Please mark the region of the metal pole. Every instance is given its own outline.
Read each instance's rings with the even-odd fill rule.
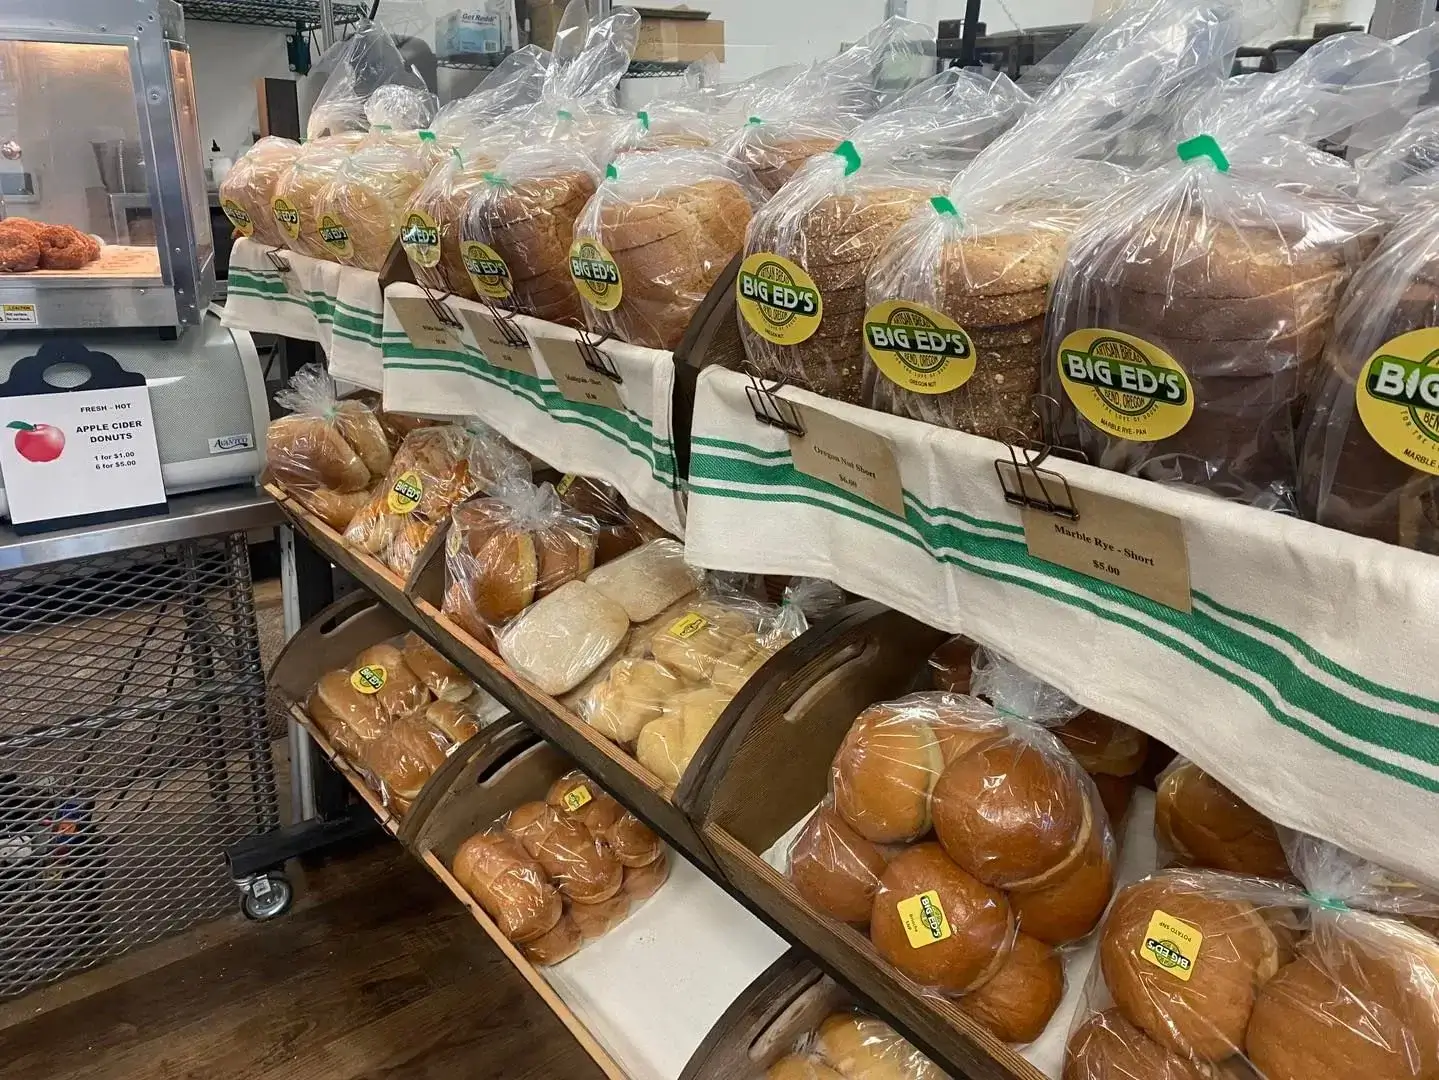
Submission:
[[[884,14],[886,19],[893,17],[908,17],[908,0],[886,0]]]
[[[978,32],[981,0],[967,0],[965,14],[963,19],[960,54],[957,66],[963,69],[971,67],[975,64],[975,48]]]
[[[322,50],[327,50],[336,42],[336,31],[333,0],[318,0],[320,27]]]

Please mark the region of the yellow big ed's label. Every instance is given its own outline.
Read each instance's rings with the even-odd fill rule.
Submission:
[[[479,295],[496,300],[506,300],[511,294],[511,275],[503,258],[492,247],[476,241],[465,241],[461,247],[462,257],[467,274]]]
[[[1411,467],[1433,475],[1439,475],[1439,329],[1427,328],[1408,332],[1385,343],[1367,362],[1356,382],[1357,413],[1369,434],[1386,452]]]
[[[353,255],[353,247],[350,235],[346,226],[334,216],[327,214],[320,217],[318,224],[318,233],[323,244],[344,259]]]
[[[407,215],[400,234],[401,244],[413,264],[419,267],[429,269],[438,265],[441,258],[441,229],[432,216],[422,210],[412,210]]]
[[[592,801],[592,796],[587,787],[582,784],[563,795],[562,803],[569,812],[577,811]]]
[[[579,239],[573,244],[570,254],[570,271],[576,287],[583,299],[599,310],[609,311],[619,307],[623,294],[623,286],[618,266],[608,251],[594,239]]]
[[[1157,909],[1152,916],[1140,948],[1140,956],[1151,964],[1185,982],[1190,980],[1198,958],[1204,935],[1199,929]]]
[[[380,665],[366,665],[353,672],[350,679],[352,687],[361,694],[372,695],[379,692],[385,686],[387,679],[386,669]]]
[[[709,620],[696,612],[688,612],[669,627],[668,634],[681,639],[689,639],[710,625]]]
[[[423,480],[416,470],[407,470],[395,481],[387,495],[387,506],[392,513],[402,515],[410,514],[421,501],[424,489]]]
[[[463,541],[461,530],[452,527],[446,539],[446,550],[448,555],[452,558],[458,555]]]
[[[242,235],[247,237],[252,235],[254,230],[254,222],[248,212],[231,199],[222,199],[221,208],[236,230]]]
[[[272,201],[272,210],[277,223],[281,230],[291,239],[298,239],[300,234],[301,218],[299,210],[290,202],[282,198],[277,198]]]
[[[773,344],[792,345],[805,341],[818,330],[823,312],[822,297],[814,281],[802,267],[779,255],[761,252],[748,256],[741,265],[736,285],[736,295],[740,316],[755,333]]]
[[[556,494],[560,496],[564,495],[571,489],[577,478],[576,474],[566,474],[555,487]]]
[[[1161,348],[1131,335],[1104,329],[1088,329],[1070,333],[1060,345],[1057,360],[1061,382],[1070,401],[1089,422],[1113,437],[1132,441],[1151,442],[1169,438],[1184,428],[1194,412],[1192,385],[1182,367]]]
[[[870,308],[865,317],[864,334],[867,353],[880,372],[901,388],[923,394],[944,394],[960,388],[974,373],[976,364],[975,347],[969,336],[955,321],[925,305],[902,300],[889,300]]]
[[[938,894],[932,890],[900,901],[896,906],[911,947],[917,949],[943,941],[952,936],[952,931],[942,907]]]

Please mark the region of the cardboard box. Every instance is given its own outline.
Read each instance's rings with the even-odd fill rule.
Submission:
[[[529,42],[546,49],[551,49],[566,6],[564,0],[530,0],[528,7],[528,16],[530,24]]]
[[[725,61],[724,21],[709,19],[709,12],[693,10],[681,7],[671,9],[641,7],[636,9],[641,16],[638,44],[633,56],[633,60],[687,63],[712,57],[719,62]]]

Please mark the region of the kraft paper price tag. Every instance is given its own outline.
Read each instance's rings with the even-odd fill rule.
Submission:
[[[624,407],[615,382],[607,376],[587,367],[578,340],[537,337],[536,344],[561,394],[568,400],[623,411]]]
[[[528,344],[518,345],[511,343],[496,319],[488,311],[462,308],[459,313],[461,318],[468,326],[480,350],[491,365],[500,369],[530,376],[536,376],[535,365]]]
[[[1028,552],[1035,557],[1118,586],[1176,610],[1190,612],[1192,603],[1187,549],[1181,520],[1156,510],[1070,485],[1070,493],[1080,518],[1074,521],[1028,506],[1021,511]],[[1031,473],[1022,472],[1026,492],[1037,497],[1040,493]],[[1057,482],[1047,481],[1051,495],[1060,498]]]
[[[462,346],[456,329],[447,325],[439,319],[426,299],[417,297],[388,297],[387,301],[393,309],[408,339],[415,348],[449,351],[462,351]]]
[[[795,468],[805,474],[857,495],[869,502],[902,518],[905,514],[902,483],[893,444],[883,436],[822,411],[786,399],[786,406],[793,407],[805,432],[804,436],[789,435],[790,448]]]

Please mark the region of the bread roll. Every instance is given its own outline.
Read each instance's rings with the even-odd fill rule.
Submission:
[[[765,1071],[765,1080],[846,1080],[841,1075],[822,1063],[796,1054],[791,1054],[775,1062]]]
[[[817,910],[839,921],[860,925],[867,924],[886,861],[883,851],[849,827],[841,816],[829,807],[820,807],[791,847],[789,876],[799,894]]]
[[[675,674],[654,661],[623,659],[613,665],[606,680],[593,688],[581,704],[580,714],[590,726],[615,742],[625,745],[634,744],[645,726],[663,715],[667,704],[684,691],[684,685]]]
[[[287,138],[266,137],[259,140],[238,160],[219,186],[220,205],[237,232],[271,248],[284,246],[285,237],[274,216],[273,203],[280,178],[302,152],[300,144]]]
[[[546,694],[555,695],[568,692],[598,667],[622,641],[630,625],[623,607],[584,582],[571,581],[536,603],[504,630],[499,639],[499,650],[504,659],[522,675],[531,680]]]
[[[1046,883],[1066,865],[1076,860],[1095,825],[1080,769],[1063,751],[1024,731],[991,740],[970,750],[947,766],[933,790],[933,812],[937,837],[955,862],[986,883],[1002,888],[1031,887]]]
[[[970,689],[971,661],[978,644],[960,635],[948,640],[931,654],[928,666],[935,690],[956,694],[968,694]]]
[[[266,446],[267,469],[284,488],[298,490],[326,489],[341,495],[367,490],[372,482],[369,470],[351,445],[344,439],[335,423],[321,416],[296,413],[272,421],[267,429]]]
[[[456,666],[449,661],[417,634],[411,631],[403,639],[402,652],[405,665],[419,677],[434,696],[441,701],[456,703],[465,701],[475,693],[475,684]]]
[[[946,1080],[946,1075],[883,1020],[852,1012],[840,1012],[827,1017],[816,1033],[813,1050],[848,1080]]]
[[[991,889],[956,866],[937,843],[916,844],[894,858],[886,868],[871,909],[870,938],[880,956],[920,984],[954,995],[967,993],[992,977],[1006,957],[1013,940],[1014,920],[1004,893]]]
[[[534,857],[540,841],[556,827],[560,818],[559,812],[545,802],[531,801],[516,806],[504,819],[503,827],[506,834],[519,841],[529,855]]]
[[[598,797],[609,798],[592,780],[579,770],[572,770],[554,781],[547,792],[545,803],[561,814],[580,813]]]
[[[571,904],[567,917],[572,919],[585,942],[593,941],[607,934],[625,920],[630,913],[631,897],[622,890],[610,899],[593,904]]]
[[[712,689],[701,688],[684,692],[673,700],[660,718],[649,723],[642,729],[635,745],[635,757],[669,787],[677,786],[698,751],[730,701],[730,695]]]
[[[369,406],[354,398],[338,401],[333,419],[337,430],[355,451],[371,474],[371,483],[383,479],[392,461],[392,453],[384,430],[378,418]]]
[[[1092,1016],[1071,1034],[1066,1051],[1062,1080],[1212,1080],[1211,1071],[1205,1066],[1174,1055],[1129,1023],[1116,1008]]]
[[[1051,946],[1020,932],[1007,960],[989,981],[960,1000],[958,1007],[1004,1042],[1020,1044],[1032,1042],[1043,1033],[1063,997],[1065,986],[1064,968],[1058,954]]]
[[[556,485],[556,493],[571,510],[593,521],[597,525],[595,565],[601,566],[637,547],[648,539],[658,538],[663,533],[653,523],[628,507],[613,485],[589,478],[569,475]]]
[[[1177,863],[1275,879],[1290,878],[1288,863],[1273,823],[1234,795],[1191,762],[1179,762],[1164,775],[1156,792],[1155,825],[1157,840],[1175,854]]]
[[[479,734],[481,726],[479,719],[475,713],[466,706],[450,701],[435,701],[427,706],[423,715],[425,724],[432,729],[441,733],[455,746],[460,745]]]
[[[726,603],[715,600],[701,600],[689,606],[675,622],[652,638],[650,648],[655,660],[683,678],[696,683],[713,682],[717,665],[723,662],[737,669],[747,663],[759,649],[757,620],[736,603]]]
[[[647,865],[660,857],[664,849],[659,837],[633,814],[625,810],[599,834],[620,862],[628,868],[639,868]]]
[[[445,763],[445,753],[435,735],[419,716],[399,718],[378,738],[366,744],[363,750],[363,764],[381,782],[386,799],[394,798],[410,804],[417,799],[428,780]]]
[[[586,804],[576,813],[580,820],[597,836],[602,836],[620,817],[629,812],[611,796],[603,792],[596,792],[592,801]]]
[[[533,802],[517,807],[506,820],[505,830],[519,841],[530,856],[536,859],[563,894],[577,903],[597,903],[611,898],[619,891],[623,880],[623,870],[620,863],[583,823],[568,815],[562,815],[545,803]]]
[[[1149,749],[1149,739],[1143,732],[1091,710],[1087,710],[1074,719],[1051,729],[1084,769],[1092,775],[1131,776],[1143,767]]]
[[[349,671],[333,671],[325,674],[318,680],[313,693],[331,713],[338,717],[359,739],[366,740],[378,738],[390,724],[393,716],[381,707],[376,694],[361,694],[354,686]]]
[[[683,545],[671,538],[652,541],[590,573],[585,583],[623,607],[629,620],[637,624],[646,622],[698,588],[703,575],[685,563]]]
[[[368,668],[372,677],[363,680],[368,686],[379,686],[374,695],[381,708],[392,717],[406,716],[425,706],[432,698],[423,681],[405,664],[401,651],[393,645],[379,644],[363,651],[354,658],[351,665],[353,671],[359,672]]]
[[[344,495],[325,488],[311,490],[291,488],[286,493],[293,496],[308,511],[340,533],[347,529],[354,517],[371,500],[371,492],[366,489]]]
[[[1107,821],[1096,815],[1096,825],[1089,832],[1082,855],[1067,869],[1036,889],[1012,889],[1009,893],[1010,902],[1023,932],[1049,944],[1060,945],[1083,938],[1094,929],[1108,904],[1114,885],[1114,843]]]
[[[551,966],[562,962],[577,953],[587,940],[577,922],[570,913],[565,913],[552,929],[540,937],[522,946],[522,950],[527,958],[538,966]]]
[[[623,892],[631,898],[632,905],[636,906],[653,896],[668,879],[670,866],[667,854],[662,850],[659,856],[653,861],[642,867],[627,867],[624,872]]]
[[[1125,820],[1135,791],[1138,785],[1138,778],[1134,776],[1121,777],[1102,773],[1098,773],[1091,776],[1109,821],[1115,825],[1117,832]]]
[[[1250,1059],[1266,1080],[1306,1080],[1313,1077],[1352,1077],[1358,1080],[1412,1080],[1439,1076],[1439,943],[1403,923],[1357,912],[1321,911],[1315,915],[1315,930],[1300,948],[1299,958],[1284,967],[1262,987],[1249,1024],[1245,1043]]]
[[[317,693],[312,690],[305,707],[308,715],[329,741],[333,749],[352,762],[359,762],[364,742],[336,713],[327,706]]]
[[[915,840],[931,828],[930,795],[943,765],[940,746],[930,725],[920,718],[907,716],[904,710],[877,705],[862,713],[851,727],[834,760],[831,777],[835,807],[841,817],[863,837],[878,844]]]
[[[1259,990],[1279,969],[1281,952],[1278,939],[1252,902],[1226,895],[1226,879],[1213,873],[1166,871],[1119,891],[1102,926],[1100,960],[1105,980],[1119,1010],[1160,1045],[1183,1056],[1216,1062],[1240,1051]],[[1146,943],[1156,941],[1174,958],[1171,968],[1162,967]],[[1175,974],[1188,964],[1188,981]],[[1151,929],[1157,919],[1166,925]]]
[[[560,893],[547,880],[540,864],[526,854],[516,841],[497,831],[474,835],[459,846],[451,867],[456,878],[495,921],[508,939],[519,944],[535,941],[555,927],[564,912]]]

